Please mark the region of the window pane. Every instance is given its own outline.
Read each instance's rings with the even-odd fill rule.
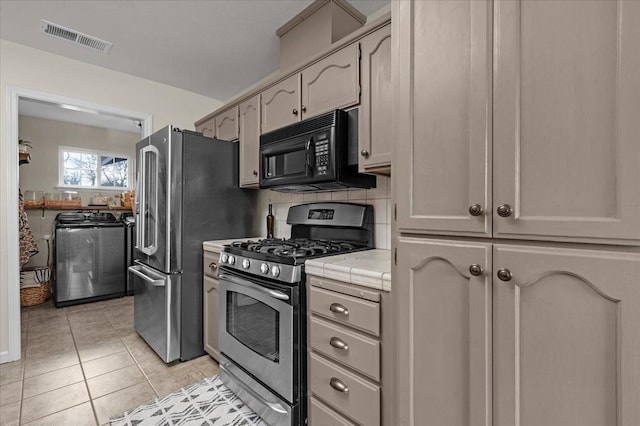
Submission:
[[[63,183],[66,185],[91,186],[95,186],[96,182],[96,172],[92,170],[72,169],[65,169],[63,176]]]
[[[97,155],[93,154],[74,152],[68,152],[64,152],[64,165],[65,171],[67,168],[72,169],[77,169],[96,170],[97,160]]]
[[[100,156],[101,172],[101,185],[111,187],[127,187],[128,185],[127,179],[128,175],[128,162],[126,158],[113,157],[109,156]]]

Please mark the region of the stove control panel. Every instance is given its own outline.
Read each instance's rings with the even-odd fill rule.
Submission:
[[[243,272],[254,275],[258,277],[270,278],[275,280],[292,284],[299,283],[302,278],[302,265],[291,265],[278,263],[262,262],[254,258],[250,258],[238,255],[233,255],[228,253],[222,252],[219,259],[219,266],[243,271]]]

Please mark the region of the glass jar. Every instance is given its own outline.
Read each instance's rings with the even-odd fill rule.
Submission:
[[[23,194],[24,204],[25,208],[40,208],[44,206],[44,191],[38,190],[25,190],[25,193]]]

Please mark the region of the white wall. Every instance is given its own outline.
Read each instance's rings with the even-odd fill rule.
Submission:
[[[8,287],[6,231],[5,226],[7,214],[16,215],[17,221],[17,212],[6,212],[4,201],[7,199],[6,174],[6,161],[16,161],[17,157],[6,159],[5,148],[7,109],[7,87],[11,86],[76,99],[83,101],[152,115],[154,131],[170,124],[182,128],[193,129],[193,122],[211,112],[222,105],[221,101],[169,86],[73,60],[4,40],[0,40],[0,130],[0,171],[0,357],[8,350],[7,314],[8,310],[7,291]]]

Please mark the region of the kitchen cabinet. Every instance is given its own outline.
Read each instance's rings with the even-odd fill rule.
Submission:
[[[397,141],[398,223],[401,232],[637,245],[640,240],[640,146],[637,142],[640,126],[636,113],[640,108],[640,50],[635,47],[640,37],[640,3],[605,1],[583,2],[481,1],[394,1],[393,63],[396,87]]]
[[[640,416],[640,370],[637,365],[640,315],[640,253],[534,246],[526,246],[400,237],[398,243],[397,283],[394,287],[398,308],[398,425],[554,425],[633,425]]]
[[[240,177],[239,179],[240,187],[258,187],[259,181],[258,173],[259,171],[259,160],[260,124],[260,95],[257,95],[252,98],[244,102],[239,105],[239,135]]]
[[[495,2],[495,12],[494,143],[494,209],[507,204],[513,209],[509,217],[494,216],[494,237],[525,238],[529,235],[571,239],[583,238],[640,241],[640,153],[638,112],[640,108],[640,4],[636,2],[612,1],[591,1],[577,5],[572,2]]]
[[[196,131],[202,133],[204,136],[213,138],[214,136],[215,138],[215,118],[211,118],[211,119],[197,125],[196,127]]]
[[[203,267],[204,271],[203,280],[203,332],[204,350],[215,359],[219,362],[218,323],[218,313],[219,291],[218,270],[219,252],[215,251],[205,250],[203,257]]]
[[[222,140],[233,141],[238,140],[239,136],[238,117],[239,109],[237,105],[220,114],[215,116],[215,137]]]
[[[394,349],[389,294],[318,276],[307,275],[308,310],[308,364],[309,426],[340,425],[360,425],[375,426],[383,424],[393,425],[393,367]]]
[[[360,43],[361,49],[361,83],[362,87],[359,117],[359,133],[358,138],[359,156],[359,172],[390,174],[392,140],[395,140],[392,127],[389,123],[389,118],[392,114],[392,106],[393,96],[391,84],[391,26],[387,25],[362,39]]]
[[[517,425],[636,425],[640,416],[640,371],[638,363],[640,352],[640,253],[632,253],[521,246],[494,245],[494,318],[494,426]]]
[[[295,74],[263,91],[261,95],[262,133],[271,131],[310,117],[339,108],[345,108],[358,104],[360,100],[359,69],[359,43],[353,43],[302,70],[299,74]]]
[[[397,368],[397,401],[398,425],[490,426],[492,401],[492,315],[491,244],[471,242],[401,238],[398,244],[398,260],[393,287],[397,305],[403,308],[397,310],[398,331],[397,345],[404,350],[398,351]]]
[[[640,109],[640,51],[634,48],[640,38],[640,2],[437,1],[392,1],[392,76],[397,91],[394,157],[396,211],[394,284],[398,334],[397,425],[506,425],[635,425],[640,417],[640,328],[640,143],[640,122],[633,114]]]
[[[491,143],[492,13],[491,0],[472,1],[398,1],[393,4],[393,58],[392,65],[397,93],[394,100],[396,116],[395,137],[396,160],[394,178],[401,189],[397,194],[397,224],[402,231],[474,236],[483,237],[492,235],[492,214],[486,211],[491,204]],[[473,208],[481,212],[475,216],[468,212]]]

